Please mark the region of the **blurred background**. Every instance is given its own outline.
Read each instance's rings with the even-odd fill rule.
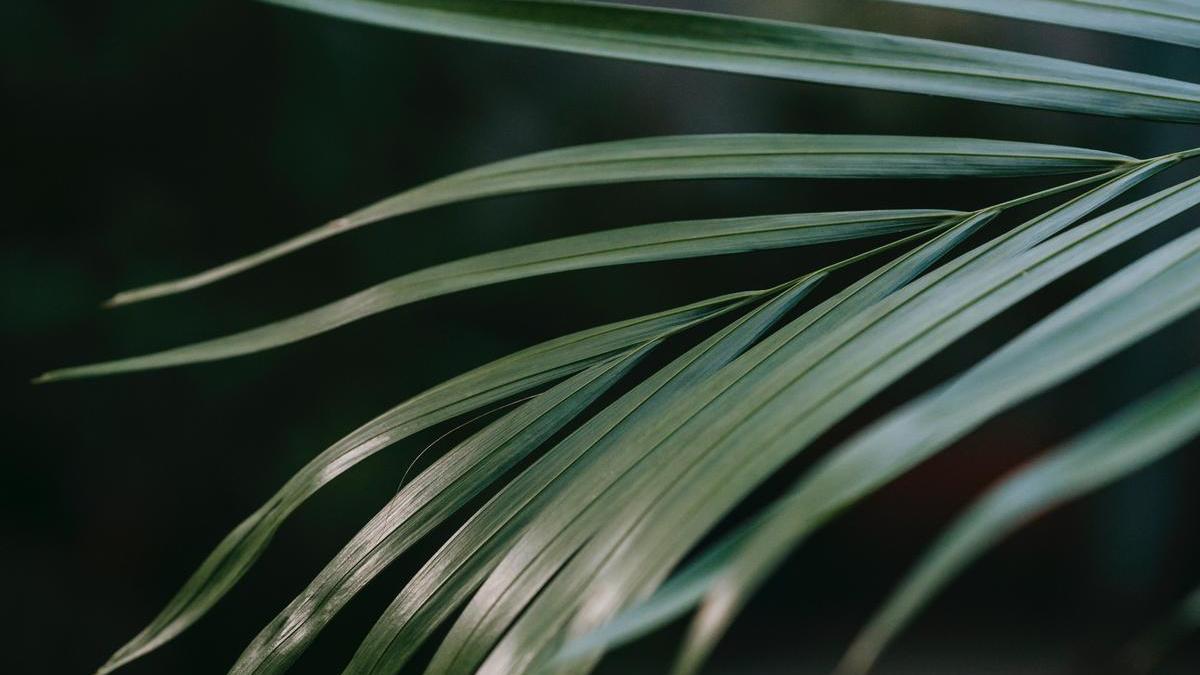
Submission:
[[[862,249],[862,243],[574,273],[467,292],[392,311],[309,341],[248,358],[138,375],[34,387],[27,380],[46,369],[157,350],[282,318],[407,271],[461,256],[562,235],[664,220],[806,211],[906,207],[975,209],[1051,184],[1043,180],[913,182],[713,181],[590,187],[445,207],[376,224],[198,292],[106,312],[98,304],[117,290],[187,274],[277,241],[417,183],[488,161],[552,147],[657,134],[724,132],[840,132],[977,136],[1089,146],[1143,157],[1200,145],[1200,129],[659,67],[408,34],[245,2],[9,0],[0,4],[5,165],[0,281],[6,445],[0,464],[0,570],[7,581],[7,672],[89,673],[154,615],[217,541],[312,456],[353,428],[411,395],[476,365],[553,336],[724,292],[770,285]],[[878,673],[1102,673],[1122,645],[1200,581],[1200,446],[1195,443],[1132,478],[1041,519],[1000,546],[950,587],[884,657]],[[795,553],[716,651],[710,673],[827,672],[876,604],[955,512],[995,478],[1187,368],[1200,364],[1200,322],[1192,316],[1084,375],[1005,414],[845,515]],[[197,626],[125,673],[220,673],[384,501],[436,430],[381,452],[320,492],[291,518],[253,572]],[[659,4],[873,29],[1016,49],[1193,80],[1200,71],[1198,52],[1113,36],[874,2],[694,1]],[[1088,285],[1197,222],[1195,211],[1088,266],[991,322],[868,405],[752,499],[738,517],[777,494],[829,444],[978,359]],[[369,625],[447,529],[407,555],[338,617],[293,672],[338,673]],[[663,673],[682,630],[677,625],[614,654],[602,668],[611,673]],[[1197,673],[1200,652],[1194,640],[1162,666],[1162,673]],[[1196,172],[1188,165],[1162,180]]]

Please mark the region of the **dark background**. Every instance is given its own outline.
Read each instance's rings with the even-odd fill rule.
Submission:
[[[0,4],[5,177],[0,279],[6,445],[0,470],[0,570],[6,583],[5,672],[88,673],[149,620],[218,540],[313,455],[345,433],[404,398],[475,365],[552,336],[723,292],[773,284],[862,248],[859,244],[583,272],[502,285],[405,307],[311,340],[252,357],[161,372],[35,387],[26,381],[43,370],[174,346],[287,316],[412,269],[469,254],[561,235],[663,220],[779,212],[902,207],[978,208],[1050,183],[1024,180],[929,182],[723,181],[595,187],[481,201],[405,216],[332,240],[264,268],[177,298],[106,312],[97,305],[116,290],[186,274],[269,244],[422,181],[491,160],[557,146],[666,133],[770,131],[961,135],[1074,144],[1146,156],[1200,145],[1198,129],[624,63],[401,33],[251,3],[9,0]],[[1133,478],[1048,516],[1000,546],[955,583],[886,654],[878,673],[1101,673],[1120,646],[1200,580],[1200,463],[1196,443]],[[1003,415],[841,518],[792,557],[717,651],[710,672],[826,672],[877,602],[955,511],[998,475],[1200,361],[1194,316],[1083,376]],[[430,432],[383,452],[327,487],[292,517],[258,565],[212,613],[178,640],[126,669],[132,673],[218,673],[389,496]],[[676,2],[672,5],[893,31],[1023,50],[1194,80],[1200,63],[1195,51],[1079,31],[875,3],[873,2]],[[1083,269],[994,321],[879,397],[823,444],[969,364],[1091,283],[1196,221],[1194,212]],[[380,610],[436,541],[407,555],[329,626],[294,672],[336,673]],[[677,626],[618,653],[606,663],[611,672],[662,672],[680,633]],[[1200,656],[1193,640],[1161,672],[1195,672]],[[804,459],[752,501],[760,505],[811,460]]]

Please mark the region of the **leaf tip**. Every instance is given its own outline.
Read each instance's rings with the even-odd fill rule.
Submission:
[[[133,290],[120,292],[107,299],[101,304],[101,308],[105,309],[109,309],[134,303],[151,298],[157,295],[147,293],[147,289],[137,289]]]

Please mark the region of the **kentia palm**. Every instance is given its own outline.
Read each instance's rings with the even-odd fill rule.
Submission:
[[[407,484],[246,648],[231,673],[279,673],[295,661],[337,611],[391,561],[569,423],[577,428],[504,485],[416,573],[370,631],[345,672],[396,673],[456,610],[463,608],[427,668],[433,673],[585,672],[609,649],[698,607],[676,666],[678,674],[696,671],[755,588],[817,527],[998,413],[1061,382],[1193,311],[1200,303],[1200,230],[1193,230],[1143,256],[1031,327],[966,372],[885,415],[827,454],[783,497],[679,569],[679,564],[736,505],[826,430],[966,333],[1076,268],[1200,203],[1200,179],[1187,180],[1115,209],[1102,210],[1147,178],[1200,154],[1189,149],[1145,160],[1089,149],[983,139],[793,134],[733,134],[648,138],[552,150],[472,169],[400,193],[271,248],[195,275],[115,295],[110,304],[127,304],[183,292],[224,278],[356,227],[452,202],[567,186],[648,180],[759,177],[858,179],[1084,175],[1056,187],[967,213],[932,209],[789,214],[653,224],[570,237],[490,253],[413,272],[284,321],[164,352],[47,373],[41,381],[95,376],[232,357],[291,343],[404,304],[494,283],[576,269],[906,234],[768,289],[743,291],[558,338],[475,369],[403,402],[326,449],[227,536],[156,618],[100,668],[106,673],[161,646],[203,616],[253,564],[287,516],[318,489],[364,458],[419,431],[536,390],[535,394],[458,445]],[[1165,122],[1200,123],[1200,84],[1055,59],[908,37],[739,17],[565,0],[275,0],[279,4],[400,29],[655,63]],[[1200,375],[1191,372],[1001,482],[951,527],[872,621],[841,665],[845,673],[866,671],[885,644],[955,572],[1030,514],[1121,478],[1200,434]],[[1175,0],[1092,1],[901,0],[1125,34],[1192,47],[1200,46],[1200,6]],[[723,315],[736,319],[584,420],[589,405],[659,343]],[[866,265],[886,251],[901,254],[777,328],[783,316],[836,270]],[[1010,209],[1061,194],[1072,199],[1007,231],[996,232],[992,220]],[[983,244],[954,255],[967,236],[990,231]],[[1155,634],[1157,654],[1182,623]],[[1194,598],[1178,614],[1195,624]]]

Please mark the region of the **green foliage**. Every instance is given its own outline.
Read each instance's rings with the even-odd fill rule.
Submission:
[[[263,251],[185,278],[117,294],[109,304],[128,304],[198,288],[356,227],[442,205],[492,196],[599,183],[743,177],[870,179],[1084,175],[1046,190],[968,212],[929,209],[790,214],[650,224],[540,242],[410,272],[314,310],[243,332],[148,355],[53,371],[41,381],[104,375],[228,358],[295,342],[405,304],[491,284],[572,270],[868,238],[886,238],[860,254],[766,289],[743,291],[561,337],[494,361],[417,395],[364,425],[320,453],[222,541],[153,621],[99,669],[107,673],[165,644],[203,616],[253,565],[287,517],[317,490],[365,458],[416,433],[533,391],[531,398],[449,450],[404,486],[245,649],[231,673],[277,673],[287,669],[345,604],[396,558],[491,486],[497,490],[409,580],[363,641],[345,673],[395,673],[461,608],[427,667],[429,673],[585,673],[611,648],[696,609],[676,666],[677,673],[695,672],[756,589],[815,529],[1005,410],[1079,373],[1200,307],[1200,230],[1193,229],[1133,261],[946,383],[892,410],[826,454],[780,499],[707,548],[696,547],[745,498],[836,424],[973,330],[1046,286],[1200,203],[1200,178],[1187,179],[1132,202],[1111,206],[1141,182],[1200,154],[1189,149],[1145,160],[1089,149],[982,139],[793,134],[735,134],[647,138],[552,150],[471,169],[409,189]],[[571,0],[273,0],[277,3],[393,28],[647,62],[1157,121],[1200,122],[1200,84],[993,49],[843,29]],[[942,585],[1026,517],[1119,479],[1180,446],[1200,431],[1200,381],[1194,373],[1149,396],[997,484],[948,529],[865,629],[842,666],[846,673],[860,673]],[[1200,46],[1200,12],[1177,0],[1137,0],[1120,4],[1090,0],[902,0]],[[603,406],[592,406],[652,348],[723,316],[731,321]],[[1065,194],[1070,199],[1006,230],[999,219],[1014,208]],[[850,269],[862,275],[824,300],[804,307],[808,294]],[[1164,633],[1197,623],[1194,598]],[[542,446],[567,427],[573,429],[548,449]],[[957,253],[972,236],[983,242]]]

